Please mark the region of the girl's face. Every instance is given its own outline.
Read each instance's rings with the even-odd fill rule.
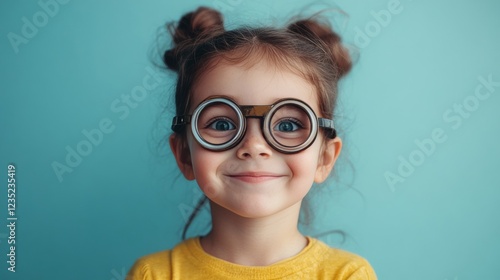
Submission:
[[[241,142],[230,150],[216,152],[204,149],[194,138],[189,127],[187,135],[190,159],[182,158],[187,153],[182,153],[175,137],[171,137],[171,146],[181,170],[187,179],[196,179],[198,184],[207,197],[222,208],[246,218],[255,218],[269,216],[293,208],[298,211],[302,200],[314,182],[323,182],[330,172],[341,148],[341,141],[338,137],[325,143],[322,131],[318,134],[316,141],[307,149],[295,154],[283,154],[270,147],[263,137],[259,119],[248,118],[246,134]],[[229,97],[239,105],[268,105],[285,98],[296,98],[306,103],[320,116],[316,90],[313,85],[294,73],[282,70],[262,60],[249,68],[239,65],[229,65],[221,63],[207,73],[202,75],[193,88],[191,113],[203,100],[213,96]]]

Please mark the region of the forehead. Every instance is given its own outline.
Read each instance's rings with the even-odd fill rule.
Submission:
[[[289,98],[299,99],[312,107],[315,112],[319,112],[317,89],[312,84],[299,75],[291,71],[267,62],[264,59],[250,65],[238,64],[230,64],[223,61],[220,61],[199,77],[192,90],[192,109],[207,98],[215,96],[225,96],[230,98],[240,105],[266,105],[271,104],[280,99]]]

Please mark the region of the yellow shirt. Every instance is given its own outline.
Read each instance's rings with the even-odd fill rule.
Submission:
[[[232,280],[239,279],[298,279],[302,280],[311,279],[353,280],[377,280],[376,275],[369,263],[364,259],[352,253],[330,247],[324,243],[308,236],[308,245],[297,255],[268,266],[246,266],[234,264],[214,257],[206,253],[201,246],[198,238],[189,239],[179,244],[172,250],[161,251],[138,259],[130,270],[126,280],[178,279],[186,280],[206,279],[215,279],[219,280],[228,279]]]

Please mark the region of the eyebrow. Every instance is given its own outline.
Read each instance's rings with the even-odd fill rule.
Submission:
[[[217,98],[224,98],[229,100],[233,102],[239,106],[268,106],[276,103],[279,101],[288,98],[276,98],[269,104],[260,104],[262,105],[249,104],[243,105],[238,102],[233,98],[227,95],[221,94],[215,94],[206,98],[200,102],[199,101],[198,105],[207,100]],[[307,104],[307,102],[303,101],[301,102],[303,102]]]

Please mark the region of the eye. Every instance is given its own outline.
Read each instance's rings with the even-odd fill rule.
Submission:
[[[275,126],[273,129],[277,131],[284,132],[293,132],[304,127],[302,125],[298,120],[290,118],[288,119],[280,120]]]
[[[230,119],[220,117],[218,118],[212,119],[206,127],[217,131],[225,131],[232,130],[236,129],[236,127]]]

